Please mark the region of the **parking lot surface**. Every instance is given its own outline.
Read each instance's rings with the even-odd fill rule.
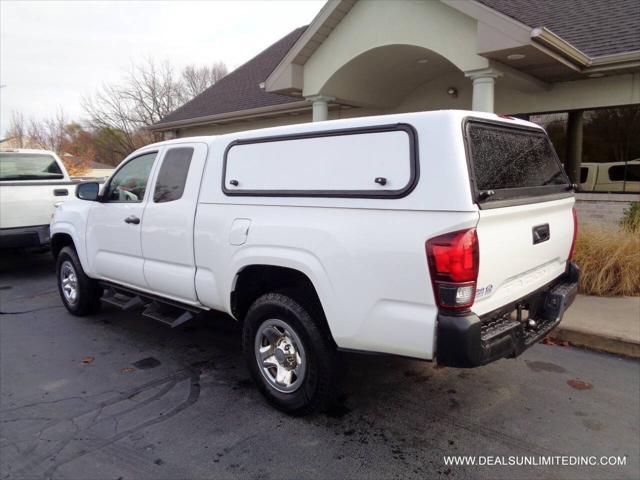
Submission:
[[[568,347],[537,345],[516,360],[503,360],[476,370],[438,368],[430,363],[385,356],[345,355],[346,373],[343,402],[330,412],[302,418],[289,417],[268,406],[253,386],[240,354],[240,330],[233,320],[221,315],[208,315],[173,329],[137,314],[107,307],[91,318],[74,318],[62,307],[55,285],[54,263],[49,254],[0,253],[0,478],[139,479],[228,478],[293,478],[640,478],[640,362]],[[604,456],[626,456],[625,466],[447,466],[445,455],[486,456]]]

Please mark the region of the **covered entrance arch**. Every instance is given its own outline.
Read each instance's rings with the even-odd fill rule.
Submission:
[[[392,111],[401,106],[406,99],[422,85],[429,84],[443,77],[451,78],[455,84],[455,79],[464,79],[463,73],[450,61],[429,49],[420,46],[403,44],[394,44],[372,48],[362,53],[347,62],[330,75],[324,84],[319,87],[319,92],[340,102],[362,107]],[[446,95],[446,92],[430,92],[434,99],[440,93]],[[448,94],[452,98],[457,96],[457,90]]]

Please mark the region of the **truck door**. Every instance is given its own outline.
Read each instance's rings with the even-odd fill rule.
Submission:
[[[151,291],[187,303],[196,304],[195,277],[196,270],[195,266],[193,236],[195,216],[202,174],[207,154],[207,145],[200,143],[183,143],[169,146],[165,151],[156,172],[154,184],[145,210],[141,233],[142,249],[144,260],[144,275]]]
[[[150,194],[147,186],[158,151],[153,151],[141,154],[129,160],[117,170],[105,187],[102,201],[95,203],[90,212],[87,227],[86,241],[88,257],[92,263],[91,269],[99,278],[134,287],[146,289],[147,285],[144,277],[140,233],[142,219],[146,202]]]

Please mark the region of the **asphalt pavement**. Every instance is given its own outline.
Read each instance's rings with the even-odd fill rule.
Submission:
[[[234,321],[222,315],[208,315],[173,329],[137,314],[106,307],[94,317],[76,318],[66,312],[58,297],[50,255],[5,253],[0,255],[0,478],[130,479],[245,478],[275,479],[302,478],[505,478],[640,478],[640,363],[636,360],[569,347],[537,345],[515,360],[502,360],[482,368],[467,370],[439,368],[430,363],[386,356],[345,354],[345,396],[331,412],[300,418],[289,417],[268,406],[253,386],[240,354],[240,330]],[[490,456],[494,463],[527,456],[533,460],[561,456],[625,457],[626,466],[539,466],[448,466],[443,459],[448,455]]]

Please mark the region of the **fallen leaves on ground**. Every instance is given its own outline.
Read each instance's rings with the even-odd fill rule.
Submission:
[[[571,379],[567,381],[567,384],[573,388],[579,390],[585,390],[593,388],[593,385],[587,382],[577,379]]]
[[[136,369],[132,367],[125,367],[120,370],[120,373],[125,374],[131,373],[135,371]]]
[[[89,364],[93,363],[94,359],[94,357],[90,356],[86,356],[82,358],[82,364]]]
[[[559,339],[553,337],[547,336],[540,342],[547,345],[556,346],[568,347],[571,345],[569,341],[565,340],[557,340]]]

